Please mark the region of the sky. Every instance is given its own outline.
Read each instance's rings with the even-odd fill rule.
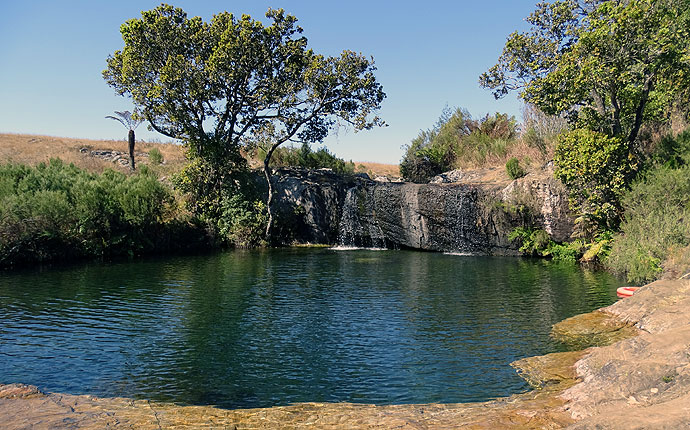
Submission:
[[[199,0],[170,2],[189,14],[209,21],[213,14],[226,10],[237,15],[248,14],[267,23],[265,13],[268,8],[282,8],[297,17],[311,48],[318,53],[335,56],[344,50],[355,51],[374,58],[377,69],[376,76],[387,95],[379,114],[389,126],[360,133],[341,128],[324,142],[331,153],[348,160],[399,164],[406,145],[422,130],[432,127],[446,106],[467,108],[474,118],[495,112],[504,112],[520,118],[522,104],[514,94],[495,101],[490,91],[478,87],[478,76],[495,63],[510,32],[527,28],[524,18],[535,8],[535,0],[410,1],[352,0],[347,1],[307,0],[245,0],[208,1]],[[99,0],[0,0],[0,133],[17,133],[93,139],[126,139],[126,132],[120,123],[104,118],[116,111],[133,110],[131,100],[116,94],[101,77],[108,56],[124,46],[118,27],[128,19],[140,17],[140,11],[155,8],[161,2],[144,0],[103,1]],[[168,141],[166,137],[149,130],[143,125],[137,129],[137,139]]]

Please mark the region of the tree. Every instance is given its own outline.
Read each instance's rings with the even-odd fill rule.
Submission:
[[[580,226],[583,236],[590,238],[600,230],[616,230],[621,220],[622,210],[620,199],[630,181],[630,177],[636,168],[635,160],[628,159],[627,146],[622,139],[586,129],[578,129],[562,133],[558,136],[558,143],[554,156],[554,161],[556,165],[555,176],[562,181],[570,191],[571,205],[580,215]],[[588,231],[591,227],[595,231]]]
[[[510,35],[497,64],[480,77],[480,85],[493,90],[495,98],[499,98],[514,90],[519,91],[522,98],[551,115],[568,114],[572,121],[594,130],[623,138],[630,152],[634,151],[640,128],[647,119],[665,120],[671,109],[671,92],[689,87],[687,54],[690,33],[688,23],[690,5],[686,1],[660,0],[603,1],[599,0],[561,0],[550,3],[540,3],[527,20],[532,28],[524,33],[516,32]]]
[[[135,140],[135,129],[141,124],[142,120],[133,118],[132,113],[128,111],[118,112],[120,111],[115,111],[116,116],[107,116],[104,118],[116,120],[121,123],[124,127],[128,129],[129,156],[130,158],[130,166],[132,170],[135,170],[135,160],[134,156]]]
[[[126,46],[108,57],[104,78],[120,95],[128,95],[155,131],[187,142],[189,157],[201,159],[210,166],[209,173],[221,178],[228,167],[243,167],[239,149],[257,135],[270,135],[273,143],[268,149],[263,163],[268,189],[267,205],[269,213],[266,234],[270,235],[273,218],[271,211],[273,189],[269,164],[272,155],[279,146],[288,141],[321,142],[334,127],[347,123],[358,130],[384,125],[376,113],[385,97],[382,87],[376,80],[373,60],[347,50],[337,57],[324,57],[307,48],[307,39],[301,35],[302,29],[296,25],[297,19],[281,10],[268,10],[266,17],[272,22],[268,27],[246,15],[238,19],[227,11],[214,15],[209,23],[198,17],[189,18],[182,9],[162,5],[122,24],[121,31]],[[223,181],[213,181],[217,189]]]

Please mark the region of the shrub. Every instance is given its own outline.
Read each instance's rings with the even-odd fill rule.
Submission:
[[[153,164],[161,164],[163,161],[163,156],[159,149],[157,148],[152,148],[148,153],[150,162]]]
[[[400,172],[404,179],[419,183],[428,182],[433,176],[458,167],[472,166],[474,167],[486,165],[487,161],[503,160],[514,141],[516,134],[516,122],[514,117],[499,113],[488,115],[479,120],[473,120],[469,112],[463,109],[453,109],[446,108],[434,127],[423,131],[408,145],[403,146],[405,153],[400,165]]]
[[[274,152],[271,159],[271,166],[294,167],[299,167],[313,169],[328,168],[339,174],[352,174],[356,170],[353,161],[347,162],[331,153],[327,148],[323,148],[313,151],[308,143],[304,143],[301,147],[297,148],[285,147],[278,147]],[[265,152],[259,148],[255,156],[262,160],[265,156]]]
[[[123,182],[116,186],[113,193],[121,209],[122,217],[124,221],[134,226],[145,226],[160,223],[167,204],[172,200],[169,190],[162,185],[154,176],[147,174],[143,168],[142,173],[138,175],[129,177]]]
[[[224,239],[235,247],[246,248],[253,248],[259,246],[264,245],[264,236],[268,218],[266,207],[265,203],[259,200],[251,201],[239,194],[235,194],[224,199],[222,203],[222,214],[218,221],[219,232]]]
[[[553,243],[548,249],[548,255],[550,255],[554,261],[567,262],[572,263],[576,263],[579,256],[579,251],[577,247],[572,245],[572,243],[564,244],[559,244]]]
[[[568,189],[571,199],[571,209],[581,214],[581,220],[585,231],[592,231],[586,235],[590,236],[601,230],[616,230],[621,220],[622,210],[620,199],[636,170],[638,163],[628,155],[628,148],[620,139],[586,129],[577,129],[559,134],[554,160],[556,165],[555,176],[563,182]]]
[[[526,173],[522,167],[521,167],[517,158],[514,157],[509,159],[506,163],[505,168],[506,166],[506,171],[509,177],[514,180],[519,178],[525,176]]]
[[[156,238],[153,233],[163,224],[162,215],[172,198],[169,190],[144,168],[138,175],[128,176],[108,169],[99,175],[90,173],[54,159],[33,168],[14,164],[0,165],[0,264],[4,264],[101,255],[127,254],[151,249]]]
[[[546,230],[518,227],[509,234],[509,241],[518,240],[521,245],[519,250],[525,254],[531,256],[543,256],[548,255],[548,250],[552,242]]]
[[[429,141],[430,137],[423,132],[407,148],[407,152],[400,165],[400,174],[405,180],[417,183],[426,183],[433,177],[446,171],[451,170],[455,156],[450,146],[441,143]]]
[[[614,271],[625,274],[630,282],[645,282],[657,279],[663,269],[663,264],[674,250],[690,246],[690,165],[677,169],[662,167],[650,171],[624,196],[623,202],[626,212],[625,219],[621,226],[621,234],[616,236],[607,263]]]

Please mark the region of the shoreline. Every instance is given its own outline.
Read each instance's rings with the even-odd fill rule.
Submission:
[[[208,406],[180,406],[174,404],[122,398],[98,398],[93,396],[43,393],[35,387],[20,384],[0,385],[0,429],[111,428],[163,429],[168,428],[227,428],[234,429],[281,428],[436,429],[440,428],[485,429],[495,428],[546,429],[628,428],[633,421],[637,428],[679,428],[690,424],[690,400],[690,280],[657,281],[642,288],[633,296],[596,311],[567,319],[554,326],[553,336],[582,350],[526,358],[512,363],[518,373],[536,389],[530,392],[480,403],[404,405],[378,405],[342,403],[306,403],[268,408],[227,410]]]

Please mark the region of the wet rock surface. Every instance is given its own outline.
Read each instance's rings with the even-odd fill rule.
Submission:
[[[550,171],[530,175],[515,181],[505,180],[505,173],[486,169],[479,171],[455,171],[440,175],[437,183],[423,184],[377,181],[361,176],[342,177],[326,169],[311,171],[300,169],[281,169],[276,171],[275,179],[277,208],[295,229],[294,239],[298,242],[333,244],[370,247],[407,248],[436,251],[502,255],[518,255],[518,244],[509,240],[508,236],[515,227],[533,224],[545,229],[557,240],[566,240],[572,232],[573,219],[569,211],[565,192],[551,177]]]
[[[53,429],[72,428],[95,429],[198,429],[208,428],[227,429],[337,429],[346,428],[369,429],[502,429],[678,429],[690,427],[690,281],[659,281],[641,289],[633,296],[594,313],[588,318],[571,319],[561,325],[560,332],[566,334],[571,327],[570,338],[582,337],[581,343],[592,343],[590,336],[613,344],[581,351],[551,354],[517,361],[512,365],[538,390],[484,403],[456,404],[398,405],[383,406],[343,403],[308,403],[262,409],[228,410],[202,406],[184,406],[140,400],[42,393],[35,387],[18,384],[0,386],[0,429]]]
[[[0,397],[0,429],[102,429],[106,428],[121,429],[313,429],[491,429],[499,428],[546,429],[562,428],[574,421],[562,409],[562,401],[548,392],[526,394],[484,403],[460,404],[396,405],[384,406],[344,403],[329,404],[309,403],[263,409],[225,410],[210,407],[177,405],[119,398],[103,399],[86,396],[47,394],[21,399]]]

